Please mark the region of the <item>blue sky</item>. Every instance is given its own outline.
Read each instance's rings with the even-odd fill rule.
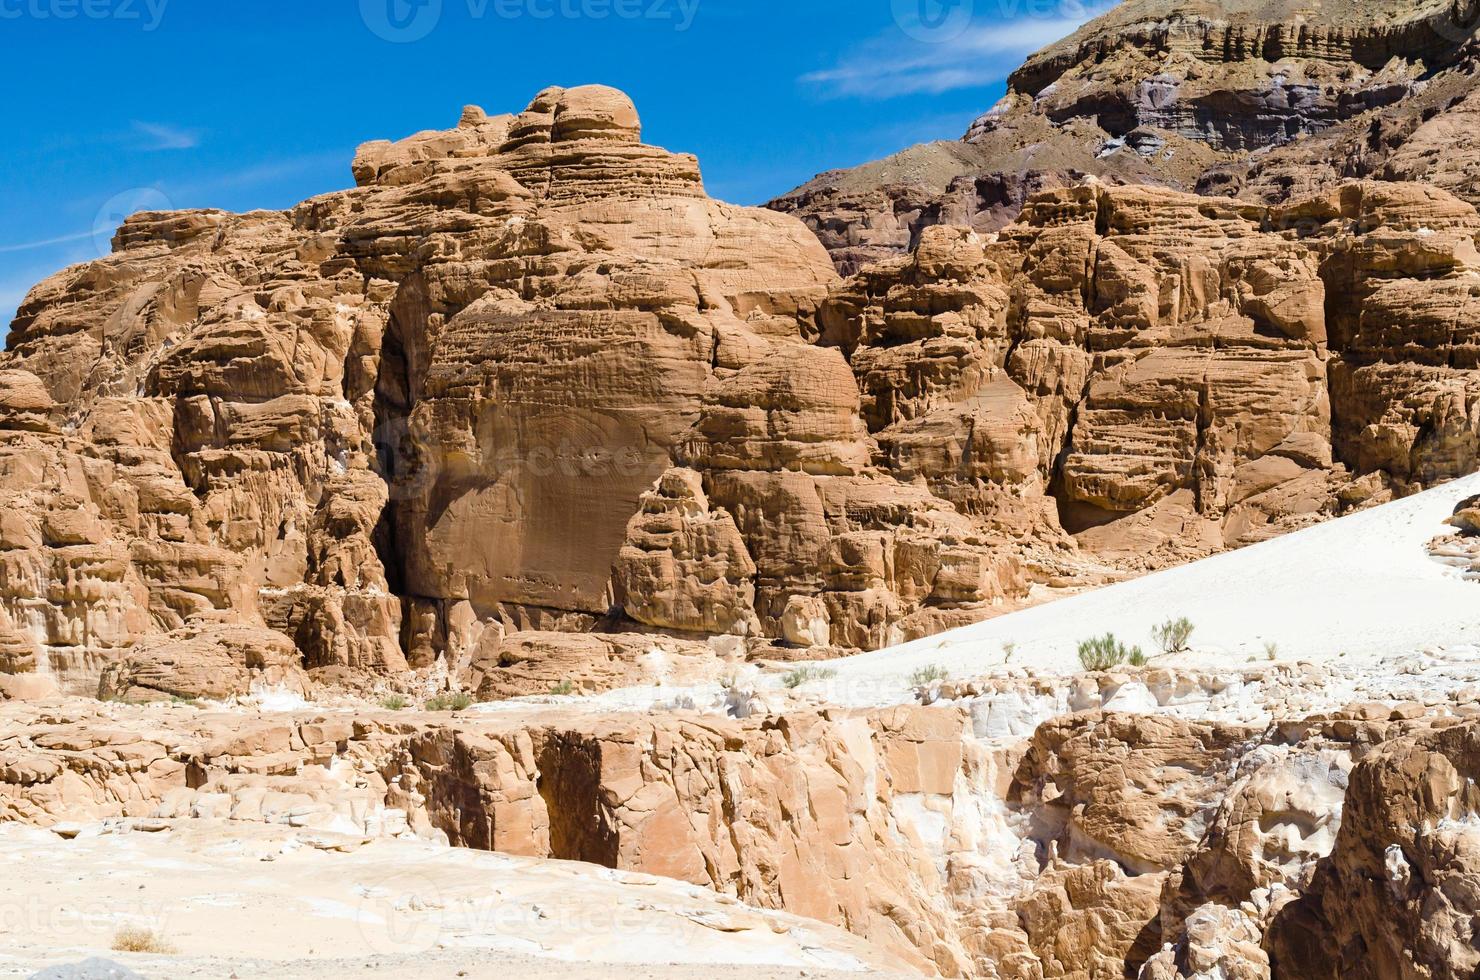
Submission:
[[[631,93],[643,118],[646,142],[698,154],[711,195],[737,203],[760,204],[824,170],[861,163],[928,139],[955,139],[1002,94],[1005,77],[1027,53],[1070,31],[1090,13],[1077,0],[181,0],[0,0],[8,123],[0,129],[0,325],[8,325],[27,288],[63,266],[97,257],[120,219],[138,209],[215,207],[233,210],[286,207],[312,195],[352,185],[348,164],[358,143],[455,125],[462,105],[476,102],[492,113],[516,111],[547,84],[610,83]]]

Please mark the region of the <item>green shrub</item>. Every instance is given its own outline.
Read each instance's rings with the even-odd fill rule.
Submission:
[[[401,711],[406,709],[410,703],[408,699],[400,694],[388,696],[381,700],[380,704],[383,709],[390,711]]]
[[[1126,648],[1111,632],[1102,636],[1083,641],[1079,644],[1078,653],[1080,661],[1087,671],[1103,671],[1127,663],[1145,664],[1145,657],[1139,647]]]
[[[574,683],[567,679],[560,682],[550,687],[549,692],[552,696],[572,696],[576,691]]]
[[[789,689],[795,689],[814,681],[829,679],[836,676],[836,671],[831,669],[815,667],[810,665],[801,667],[787,674],[783,679],[783,685]]]
[[[924,687],[938,681],[944,681],[949,679],[949,672],[937,665],[927,665],[916,670],[910,675],[911,686],[916,687]]]
[[[427,701],[424,706],[425,710],[435,712],[458,711],[466,709],[474,703],[473,697],[465,692],[458,692],[439,695]]]
[[[1011,662],[1017,651],[1017,643],[1014,641],[1007,641],[1002,644],[1002,648],[1004,653],[1004,663]]]
[[[1188,642],[1195,628],[1193,623],[1185,617],[1170,619],[1160,625],[1153,628],[1152,633],[1153,638],[1165,655],[1184,653],[1189,650]]]

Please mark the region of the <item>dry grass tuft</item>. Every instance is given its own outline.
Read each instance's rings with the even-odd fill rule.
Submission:
[[[167,955],[175,952],[175,948],[163,938],[151,930],[140,927],[126,926],[119,929],[115,934],[112,945],[113,950],[119,952],[162,954]]]

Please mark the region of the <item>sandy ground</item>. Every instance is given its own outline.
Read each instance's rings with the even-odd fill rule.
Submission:
[[[108,825],[91,826],[75,840],[20,825],[0,826],[0,866],[6,870],[0,900],[0,977],[26,977],[46,966],[103,956],[153,980],[176,977],[313,978],[384,976],[403,978],[491,977],[704,980],[909,976],[906,967],[838,928],[780,913],[761,911],[685,883],[564,862],[530,860],[398,840],[369,840],[265,826],[192,820],[157,832],[97,832]],[[148,930],[175,948],[169,956],[112,952],[113,937],[124,927]]]
[[[910,674],[921,668],[938,665],[956,678],[980,676],[1012,666],[1030,666],[1041,672],[1078,673],[1078,642],[1111,631],[1124,643],[1141,645],[1148,655],[1158,652],[1150,634],[1153,627],[1169,618],[1186,616],[1196,625],[1191,652],[1166,663],[1217,665],[1268,659],[1266,643],[1277,645],[1279,659],[1317,661],[1345,658],[1374,660],[1428,650],[1468,654],[1480,647],[1480,586],[1432,558],[1424,548],[1434,537],[1455,530],[1444,525],[1457,503],[1480,492],[1480,475],[1474,475],[1413,497],[1195,563],[1053,602],[908,644],[824,664],[836,677],[806,687],[834,703],[861,705],[894,703],[911,699]],[[1016,645],[1009,665],[1006,644]]]
[[[178,977],[205,980],[346,980],[350,978],[387,977],[397,980],[449,980],[463,976],[474,980],[919,980],[919,974],[841,972],[804,968],[778,968],[705,965],[621,966],[599,963],[582,964],[562,963],[505,953],[440,950],[413,957],[373,957],[287,961],[251,960],[216,957],[156,957],[108,953],[106,959],[151,980],[173,980]],[[8,972],[9,964],[0,961],[0,976],[30,976],[29,971]]]

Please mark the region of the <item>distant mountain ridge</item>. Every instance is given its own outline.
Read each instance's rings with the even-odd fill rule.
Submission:
[[[1355,177],[1429,180],[1475,203],[1480,200],[1474,118],[1475,28],[1480,20],[1477,0],[1427,0],[1416,5],[1374,0],[1299,3],[1282,0],[1244,0],[1217,4],[1193,0],[1130,0],[1032,56],[1009,77],[1007,96],[975,121],[961,141],[923,144],[857,168],[827,172],[770,203],[773,209],[795,214],[813,228],[845,274],[915,246],[923,229],[936,224],[963,225],[987,233],[1011,223],[1030,194],[1093,176],[1110,183],[1149,184],[1210,194],[1243,195],[1272,204]],[[1461,153],[1439,161],[1438,145],[1457,145]],[[1365,131],[1380,118],[1377,137]]]

